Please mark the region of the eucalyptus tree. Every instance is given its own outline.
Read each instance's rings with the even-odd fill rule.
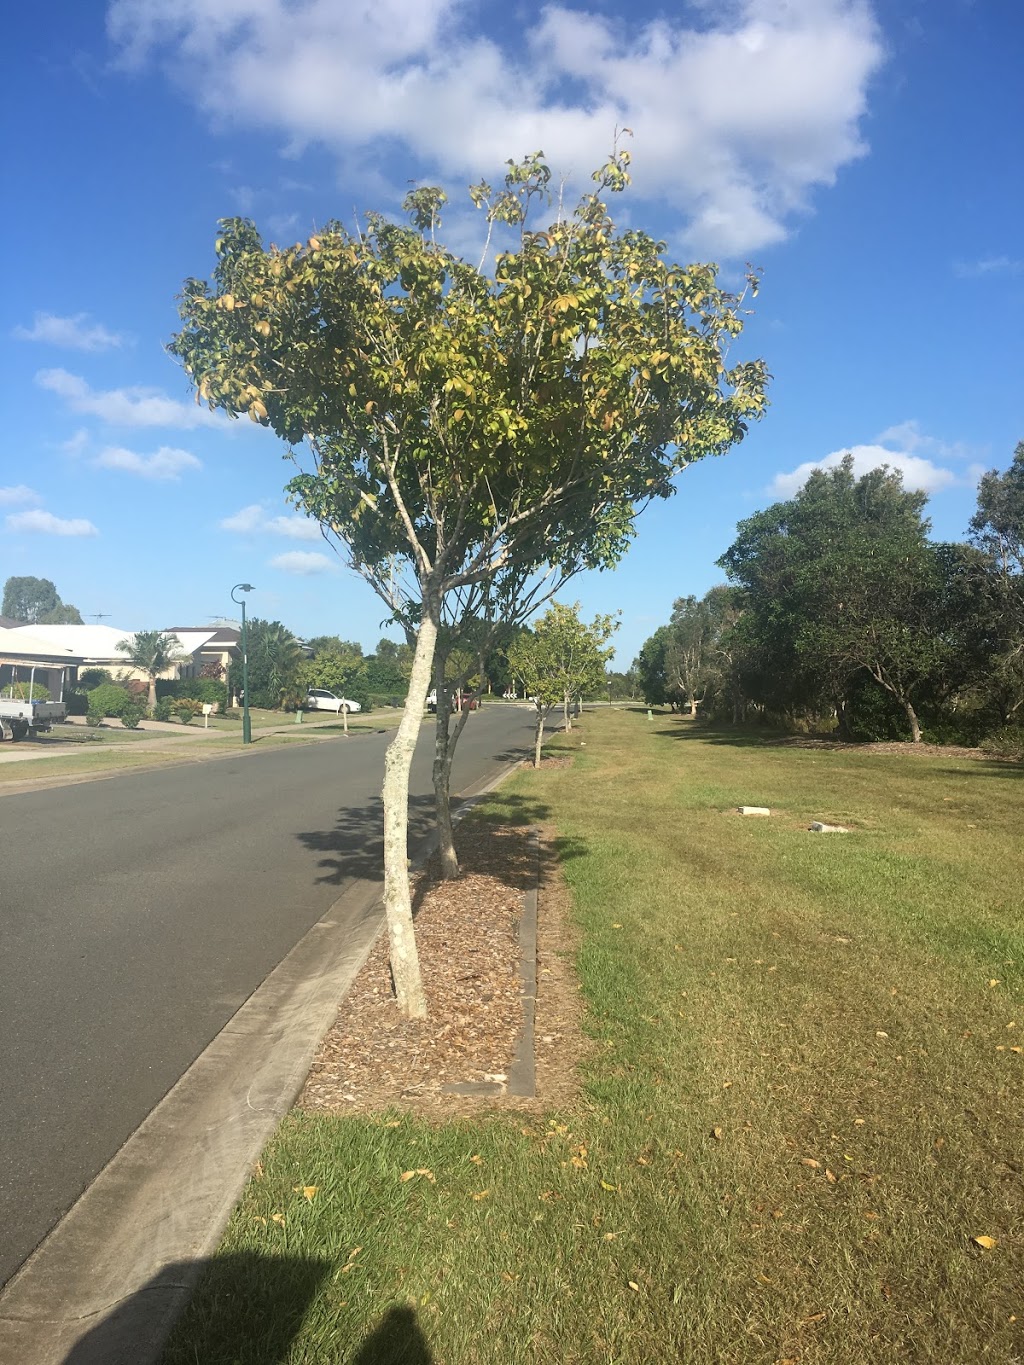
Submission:
[[[445,601],[451,592],[493,580],[505,567],[613,563],[627,545],[638,508],[671,492],[673,475],[699,457],[726,452],[765,409],[766,367],[755,359],[727,366],[728,345],[742,330],[741,299],[720,289],[712,266],[677,267],[662,259],[663,246],[639,230],[617,231],[602,196],[626,188],[628,155],[618,150],[595,176],[596,189],[543,230],[533,230],[531,212],[548,201],[549,170],[538,153],[510,166],[500,191],[482,182],[469,191],[491,230],[516,237],[512,248],[498,252],[491,272],[455,256],[438,241],[443,191],[416,189],[406,198],[409,226],[368,214],[365,231],[335,223],[288,249],[265,245],[251,221],[222,221],[212,281],[187,280],[179,307],[184,325],[170,346],[191,376],[201,402],[272,428],[301,459],[312,460],[288,485],[294,500],[323,527],[416,639],[406,709],[384,763],[385,905],[396,994],[409,1015],[426,1013],[412,925],[407,859],[408,775]]]

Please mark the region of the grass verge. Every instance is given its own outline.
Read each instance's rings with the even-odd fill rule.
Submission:
[[[226,1362],[510,1362],[837,1362],[1010,1362],[1022,1357],[1024,1245],[1020,1120],[1024,1107],[1024,941],[1021,920],[1023,769],[991,763],[789,748],[696,729],[682,721],[617,712],[588,717],[573,767],[523,773],[488,802],[478,818],[553,822],[583,938],[578,962],[595,1047],[577,1103],[542,1120],[503,1115],[436,1126],[398,1114],[344,1120],[292,1114],[264,1156],[231,1223],[222,1249],[165,1354],[167,1365]],[[850,835],[808,834],[812,818],[850,825]],[[736,816],[739,804],[770,805],[769,820]]]

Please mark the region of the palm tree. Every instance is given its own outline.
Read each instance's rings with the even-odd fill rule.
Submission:
[[[156,708],[156,677],[186,657],[182,650],[181,642],[175,634],[166,635],[159,631],[141,631],[118,642],[115,648],[127,656],[127,662],[135,669],[146,674],[149,679],[148,707],[151,712]]]
[[[266,660],[269,689],[278,700],[279,704],[294,685],[297,668],[306,656],[295,636],[279,622],[272,622],[267,625],[251,654],[261,650]]]

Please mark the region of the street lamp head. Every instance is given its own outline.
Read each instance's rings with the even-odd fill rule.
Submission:
[[[244,594],[254,590],[253,584],[248,583],[238,583],[231,590],[231,596],[232,600],[237,602],[238,600],[235,596],[236,591],[242,591]]]

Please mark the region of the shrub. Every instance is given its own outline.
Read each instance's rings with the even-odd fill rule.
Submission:
[[[32,685],[28,682],[20,681],[4,684],[2,690],[3,696],[22,701],[29,700],[30,689],[33,700],[42,701],[47,701],[51,699],[51,694],[46,687],[38,683]]]
[[[157,702],[154,712],[154,719],[165,722],[170,721],[172,714],[173,703],[171,699],[165,697]]]
[[[996,757],[1024,762],[1024,726],[1005,726],[983,738],[979,746],[984,752]]]
[[[146,716],[147,712],[145,707],[135,703],[135,704],[125,708],[121,715],[122,726],[127,729],[134,730],[138,729],[143,718]]]
[[[96,728],[102,723],[103,715],[101,711],[95,711],[90,709],[87,713],[87,724],[91,727]]]
[[[226,692],[224,683],[212,678],[199,677],[181,680],[176,684],[176,695],[179,699],[190,698],[200,702],[219,706],[223,711],[226,701]]]
[[[179,718],[183,724],[190,724],[195,717],[202,713],[203,703],[196,698],[183,697],[172,703],[171,709]]]
[[[88,697],[84,692],[70,691],[65,694],[64,700],[68,715],[83,716],[88,713]]]
[[[138,704],[134,695],[121,685],[112,683],[104,683],[88,692],[88,714],[96,713],[102,717],[122,717],[126,709],[135,708]]]

